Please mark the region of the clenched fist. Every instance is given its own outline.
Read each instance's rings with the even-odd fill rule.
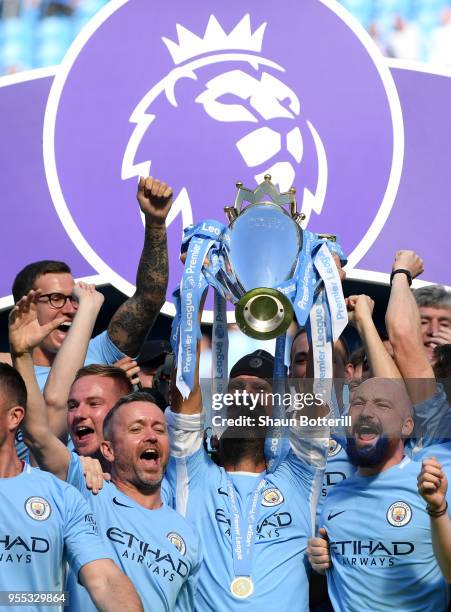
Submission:
[[[172,204],[173,190],[166,183],[152,177],[145,178],[140,176],[137,193],[137,197],[141,210],[145,216],[157,224],[164,224],[169,213]]]
[[[398,269],[406,269],[410,272],[413,279],[420,275],[424,270],[424,263],[422,259],[413,251],[409,250],[402,250],[397,252],[396,251],[395,260],[392,269],[394,271]]]

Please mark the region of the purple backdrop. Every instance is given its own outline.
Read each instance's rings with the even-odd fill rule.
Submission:
[[[172,184],[182,210],[170,225],[171,291],[181,275],[178,253],[183,223],[210,217],[223,220],[222,208],[234,199],[234,183],[238,178],[251,187],[268,169],[283,188],[296,185],[300,204],[309,217],[309,229],[337,233],[355,268],[365,271],[388,273],[395,250],[414,247],[426,261],[424,280],[448,284],[449,245],[444,234],[450,179],[451,78],[405,69],[389,69],[360,27],[318,0],[284,2],[284,12],[269,1],[229,0],[227,4],[197,0],[193,3],[132,0],[120,7],[113,0],[78,38],[54,77],[43,77],[9,85],[0,79],[2,266],[0,298],[9,294],[13,277],[20,267],[37,258],[59,258],[69,262],[76,277],[100,273],[125,293],[131,293],[144,232],[134,194],[137,175],[148,171]],[[152,28],[135,28],[137,23],[152,23]],[[368,276],[357,270],[353,276]]]

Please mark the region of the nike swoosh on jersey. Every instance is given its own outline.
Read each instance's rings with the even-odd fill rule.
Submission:
[[[331,514],[333,513],[329,513],[327,520],[330,520],[341,514],[345,512],[345,510]]]
[[[132,508],[132,507],[121,502],[116,499],[116,497],[113,497],[113,503],[119,506],[130,508]]]
[[[219,487],[217,490],[217,492],[218,494],[228,496],[227,490],[226,492],[222,487]]]

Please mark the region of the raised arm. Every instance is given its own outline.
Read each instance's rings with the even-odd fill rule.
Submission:
[[[67,404],[70,388],[77,372],[83,365],[91,336],[98,313],[104,301],[103,295],[95,290],[95,286],[80,282],[75,285],[73,293],[78,299],[78,309],[66,338],[58,352],[49,374],[44,390],[44,397],[48,413],[48,424],[51,431],[63,441],[67,439]]]
[[[373,377],[390,378],[402,378],[398,368],[386,349],[374,324],[372,316],[374,307],[374,301],[366,295],[353,295],[346,299],[349,320],[356,328],[362,340]]]
[[[70,459],[70,453],[66,446],[50,431],[45,403],[38,386],[34,370],[32,355],[33,348],[41,343],[43,339],[63,322],[64,317],[59,317],[44,325],[38,323],[36,306],[41,292],[32,290],[15,305],[10,314],[9,321],[9,338],[13,363],[25,381],[28,397],[25,418],[23,422],[25,441],[30,448],[36,460],[41,468],[51,472],[61,479],[65,480]]]
[[[100,559],[90,562],[82,567],[79,573],[79,578],[81,583],[88,591],[92,599],[98,610],[102,612],[139,612],[143,611],[141,600],[135,588],[130,580],[116,565],[111,559]]]
[[[434,458],[423,460],[422,469],[418,477],[418,490],[427,503],[427,510],[430,516],[430,522],[434,552],[441,570],[448,583],[451,583],[451,522],[448,511],[448,505],[446,501],[446,494],[448,485],[446,476],[440,463]]]
[[[137,196],[140,208],[145,218],[145,237],[143,249],[137,272],[136,287],[136,293],[124,303],[120,307],[113,316],[108,327],[108,334],[113,343],[126,355],[133,357],[138,354],[147,334],[165,301],[168,278],[168,258],[166,228],[165,222],[172,203],[172,189],[165,183],[151,177],[145,179],[141,177],[139,182]]]
[[[174,369],[171,379],[171,412],[188,415],[201,413],[203,408],[201,389],[199,379],[200,355],[200,341],[197,341],[196,356],[197,360],[195,372],[193,389],[187,398],[183,400],[182,396],[176,386],[176,370]]]
[[[190,415],[191,414],[200,414],[203,410],[203,404],[199,373],[200,369],[200,339],[196,344],[196,365],[194,377],[194,385],[192,391],[186,399],[183,398],[176,386],[176,376],[177,372],[175,368],[172,373],[171,380],[171,410],[175,413]],[[198,320],[200,326],[204,306],[208,291],[204,291],[199,305]],[[181,259],[184,264],[185,256],[182,255]]]
[[[386,313],[386,325],[390,341],[393,347],[395,362],[405,382],[413,404],[417,404],[433,396],[436,391],[436,384],[434,374],[425,352],[421,335],[421,323],[419,311],[414,297],[410,289],[406,273],[397,273],[393,278],[389,301]],[[423,271],[423,261],[412,251],[400,251],[396,253],[392,271],[403,269],[408,270],[413,279]]]

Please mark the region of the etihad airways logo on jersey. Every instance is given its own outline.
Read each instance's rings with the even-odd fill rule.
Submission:
[[[394,566],[396,561],[409,555],[415,551],[415,545],[411,542],[404,541],[386,542],[371,540],[355,540],[353,541],[335,541],[330,543],[330,549],[334,559],[338,561],[343,565],[354,566],[360,566],[389,567]]]
[[[292,524],[292,515],[288,512],[279,512],[264,518],[258,523],[256,531],[256,540],[275,539],[280,537],[280,531],[288,527]],[[218,508],[215,512],[215,516],[218,523],[226,525],[225,535],[231,536],[230,526],[231,522],[224,509]]]
[[[323,484],[321,491],[322,498],[327,496],[328,488],[332,487],[346,479],[346,474],[342,472],[329,472],[324,473]]]
[[[47,539],[32,536],[28,538],[24,538],[20,536],[6,535],[0,537],[0,562],[11,563],[30,563],[32,558],[32,553],[45,553],[49,551],[50,545]]]
[[[145,566],[151,570],[151,572],[167,579],[172,582],[177,575],[184,579],[189,575],[189,565],[181,559],[173,557],[171,554],[158,548],[153,549],[151,544],[142,540],[138,537],[130,532],[124,531],[119,528],[112,527],[107,530],[106,535],[111,541],[124,547],[122,553],[119,546],[115,546],[118,553],[123,558]]]

